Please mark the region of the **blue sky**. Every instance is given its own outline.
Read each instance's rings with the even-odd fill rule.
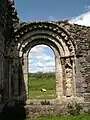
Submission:
[[[15,0],[15,5],[17,10],[19,14],[18,15],[21,21],[27,21],[44,20],[60,20],[69,19],[71,24],[74,23],[82,25],[90,26],[90,0]],[[49,47],[43,46],[37,46],[33,48],[32,47],[31,54],[29,54],[29,71],[33,72],[42,71],[51,71],[55,69],[55,66],[54,55],[52,51]]]
[[[19,18],[20,16],[21,20],[27,21],[32,20],[48,20],[50,19],[50,15],[51,16],[56,19],[65,19],[73,17],[78,16],[84,12],[85,10],[85,6],[89,6],[90,4],[90,0],[15,0],[15,4],[17,9],[19,13]]]

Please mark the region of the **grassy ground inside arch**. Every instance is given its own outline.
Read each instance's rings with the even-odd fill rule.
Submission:
[[[78,115],[76,116],[47,116],[45,117],[43,116],[39,118],[36,119],[39,120],[90,120],[90,115]],[[30,118],[25,119],[28,120],[30,120]]]
[[[28,83],[29,81],[29,87],[28,85],[29,89],[29,98],[32,99],[54,99],[56,95],[56,84],[55,73],[29,73],[29,78],[27,79],[29,79]],[[41,89],[44,88],[46,89],[46,92],[41,92]]]

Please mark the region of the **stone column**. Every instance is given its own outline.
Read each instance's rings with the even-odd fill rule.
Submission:
[[[66,94],[64,94],[68,97],[74,96],[73,95],[73,84],[72,86],[73,82],[73,75],[72,66],[70,62],[70,58],[66,58],[66,59],[65,63],[66,61],[65,66],[65,88]]]
[[[76,96],[76,86],[75,73],[75,68],[76,58],[75,55],[72,59],[71,57],[72,63],[73,75],[73,95]]]
[[[4,73],[3,68],[3,56],[1,52],[0,55],[0,86],[2,86],[3,82],[3,71]]]
[[[9,58],[9,79],[8,84],[9,88],[8,86],[9,90],[9,100],[11,100],[12,96],[12,95],[11,92],[12,94],[11,87],[11,76],[12,68],[11,64],[12,66],[12,62]]]
[[[18,96],[19,92],[18,87],[19,89],[18,85],[19,87],[18,83],[19,77],[19,72],[18,74],[19,70],[18,71],[19,67],[18,69],[19,65],[19,61],[18,58],[13,60],[14,64],[13,62],[13,68],[11,69],[13,69],[12,73],[13,79],[12,78],[13,83],[13,87],[15,88],[12,88],[14,93],[13,94],[15,97]]]
[[[62,69],[60,58],[59,56],[55,56],[55,62],[56,76],[56,92],[57,98],[61,98],[62,95],[63,97],[63,82]]]
[[[24,79],[25,89],[24,93],[25,91],[24,95],[25,93],[28,99],[28,59],[27,54],[24,54],[23,58],[24,56],[24,59],[23,64],[24,62],[23,69],[23,73]]]
[[[9,94],[9,84],[8,86],[9,82],[9,62],[7,58],[5,58],[4,65],[4,99],[7,100],[8,100]]]
[[[19,96],[20,94],[22,101],[25,97],[26,100],[26,98],[25,85],[24,80],[23,68],[24,69],[23,63],[23,59],[21,58],[19,58],[19,82],[18,80],[19,87],[18,85],[19,89]]]
[[[1,102],[4,96],[3,95],[4,90],[3,92],[4,88],[4,58],[2,53],[0,53],[0,100]]]

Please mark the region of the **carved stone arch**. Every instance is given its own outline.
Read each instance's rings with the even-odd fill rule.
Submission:
[[[53,45],[51,44],[49,44],[41,42],[40,44],[39,42],[39,45],[44,45],[49,46],[47,47],[51,48],[52,52],[53,50],[54,56],[55,54],[59,56],[60,54],[58,49],[56,45],[55,47],[53,43]],[[35,45],[31,47],[29,46],[28,50],[26,50],[28,51],[22,54],[26,54],[27,54],[27,58],[31,50],[34,46],[38,45],[38,44],[35,44]],[[22,55],[22,56],[23,56],[24,55]]]
[[[58,42],[62,42],[59,40],[63,40],[63,44],[64,42],[68,48],[70,52],[70,54],[74,54],[75,51],[73,50],[75,49],[72,41],[70,37],[69,32],[68,32],[62,28],[57,24],[53,22],[31,22],[33,23],[29,22],[31,23],[26,23],[26,24],[22,26],[17,30],[16,31],[13,36],[12,42],[9,44],[9,48],[8,52],[9,50],[8,54],[11,54],[11,51],[13,51],[14,46],[19,43],[22,44],[20,43],[24,42],[24,39],[28,39],[26,38],[30,37],[30,33],[32,36],[32,33],[35,37],[36,32],[40,31],[37,34],[41,33],[40,34],[43,32],[43,34],[47,33],[49,35],[55,38],[57,38]],[[62,46],[62,43],[61,44]]]
[[[31,49],[35,46],[37,45],[44,44],[48,46],[53,50],[55,57],[55,67],[56,81],[56,94],[57,98],[60,98],[60,96],[63,96],[63,81],[62,68],[60,58],[60,53],[58,52],[60,52],[58,48],[55,44],[52,44],[52,42],[47,42],[46,44],[46,40],[41,40],[38,39],[34,40],[29,43],[25,46],[24,46],[23,50],[22,54],[23,53],[21,56],[23,57],[23,69],[24,71],[22,72],[26,74],[24,74],[25,84],[27,96],[28,98],[28,92],[29,94],[28,90],[28,86],[27,88],[28,84],[28,71],[27,67],[28,69],[27,65],[28,67],[27,63],[28,65],[28,59],[27,61],[28,57],[28,54]]]
[[[27,52],[27,51],[31,46],[31,48],[36,45],[43,44],[44,44],[50,47],[51,49],[52,47],[53,45],[53,49],[54,47],[58,52],[60,56],[63,55],[59,52],[62,52],[64,55],[63,50],[61,46],[59,46],[52,41],[48,38],[49,39],[45,38],[41,38],[41,39],[35,37],[30,43],[29,41],[26,45],[22,45],[24,46],[19,49],[19,50],[22,54],[26,52]],[[43,39],[43,40],[42,41],[42,39]]]
[[[11,42],[9,47],[8,50],[8,55],[11,54],[15,47],[15,46],[19,46],[17,48],[18,52],[22,52],[22,56],[24,54],[25,56],[25,52],[29,50],[30,44],[31,44],[36,40],[40,39],[41,40],[45,42],[45,39],[47,43],[46,44],[51,46],[52,48],[55,47],[56,50],[58,54],[58,57],[54,56],[56,57],[56,62],[58,67],[56,67],[57,71],[58,80],[59,82],[57,83],[58,89],[58,96],[59,98],[63,96],[70,97],[75,95],[75,75],[73,78],[73,76],[75,73],[74,67],[73,67],[75,63],[74,59],[75,57],[75,48],[69,33],[65,30],[62,28],[57,24],[53,22],[34,22],[30,23],[27,23],[22,26],[17,30],[15,31],[12,42]],[[54,47],[51,43],[52,43],[55,45]],[[60,86],[64,86],[63,88]],[[40,43],[41,42],[37,43],[40,44]],[[21,57],[20,55],[19,57]],[[61,84],[60,82],[61,80]],[[48,41],[50,42],[47,42]],[[34,44],[35,46],[35,43]],[[25,50],[26,48],[26,51]],[[61,77],[63,78],[60,78]]]
[[[28,37],[24,39],[24,42],[21,43],[21,46],[27,44],[27,42],[31,42],[32,40],[40,38],[39,39],[42,39],[43,38],[43,39],[50,39],[50,41],[54,42],[55,44],[61,45],[62,49],[63,49],[63,51],[68,51],[68,48],[63,47],[66,45],[62,41],[60,41],[60,39],[57,38],[57,37],[51,36],[53,33],[51,33],[51,35],[50,35],[50,33],[48,32],[47,31],[45,32],[44,30],[42,34],[42,31],[38,31],[38,32],[36,32],[35,34],[32,35],[31,34],[29,34],[29,37]],[[47,32],[47,33],[46,32]],[[49,34],[48,33],[49,33]],[[67,47],[67,46],[66,46]]]

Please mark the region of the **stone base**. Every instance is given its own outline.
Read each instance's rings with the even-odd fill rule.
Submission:
[[[63,97],[59,97],[55,99],[49,100],[43,100],[31,99],[32,100],[28,99],[26,102],[26,104],[29,105],[32,103],[35,104],[41,104],[42,100],[44,103],[44,101],[48,101],[52,104],[59,104],[68,103],[66,104],[71,103],[75,103],[73,102],[80,103],[84,103],[84,98],[82,97],[78,97],[70,96],[72,97],[61,96]]]
[[[35,117],[40,116],[45,116],[50,115],[48,116],[59,115],[73,115],[70,113],[72,109],[72,111],[76,110],[72,108],[71,109],[69,108],[67,103],[57,104],[43,105],[37,104],[33,104],[33,103],[30,105],[26,105],[25,108],[27,112],[28,115],[32,117],[33,115],[33,117],[37,116]],[[90,107],[90,103],[83,103],[81,104],[77,104],[81,106],[81,108],[79,112],[79,114],[84,114],[89,112],[90,108],[89,105]]]
[[[31,100],[27,100],[26,103],[25,109],[27,110],[30,116],[35,116],[36,114],[39,115],[68,115],[69,113],[68,105],[74,106],[77,102],[77,106],[78,105],[82,106],[83,111],[82,109],[81,113],[89,110],[89,108],[87,104],[87,103],[84,102],[84,98],[82,97],[73,97],[75,96],[69,97],[63,96],[52,100],[34,100],[36,99]]]

